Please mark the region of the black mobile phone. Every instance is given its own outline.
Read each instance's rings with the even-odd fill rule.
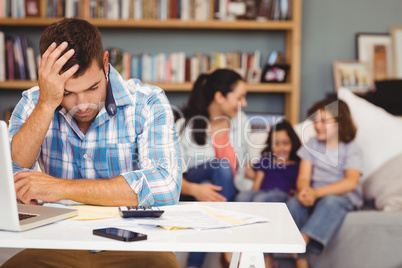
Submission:
[[[145,234],[135,232],[127,230],[117,228],[113,228],[112,227],[108,228],[96,229],[93,230],[93,234],[109,238],[127,242],[143,240],[147,240],[147,235]]]

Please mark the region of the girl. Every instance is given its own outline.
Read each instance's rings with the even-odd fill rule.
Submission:
[[[296,187],[296,180],[299,168],[299,158],[296,153],[301,144],[299,138],[288,121],[282,121],[274,126],[270,131],[266,144],[266,148],[262,152],[262,156],[259,163],[256,165],[257,170],[253,186],[251,191],[240,192],[236,197],[236,201],[245,202],[253,201],[256,202],[286,202],[294,192]]]
[[[216,201],[233,201],[237,191],[251,186],[249,180],[245,178],[245,166],[247,166],[248,172],[252,174],[251,165],[240,165],[242,161],[236,157],[246,156],[247,147],[245,137],[247,117],[240,109],[247,105],[245,83],[237,72],[226,69],[219,69],[210,74],[203,74],[198,77],[191,92],[187,106],[183,109],[183,113],[176,123],[176,128],[179,134],[179,141],[182,158],[183,176],[181,194],[181,200]],[[190,253],[188,260],[188,267],[201,267],[206,253]]]
[[[287,202],[289,210],[302,234],[307,246],[306,253],[320,254],[340,227],[347,213],[358,208],[362,203],[361,188],[359,184],[361,165],[361,151],[354,141],[356,130],[346,103],[335,98],[328,98],[314,104],[308,111],[308,116],[313,119],[316,136],[310,139],[297,153],[301,159],[299,174],[297,180],[297,195]],[[308,263],[303,253],[296,262],[297,267],[308,267]]]

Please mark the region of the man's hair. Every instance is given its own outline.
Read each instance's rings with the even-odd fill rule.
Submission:
[[[351,142],[355,138],[357,130],[350,113],[348,106],[344,101],[340,100],[336,97],[329,97],[324,99],[313,104],[307,112],[307,116],[310,117],[318,111],[322,110],[324,111],[328,111],[337,119],[338,125],[339,141],[347,143]]]
[[[85,20],[73,18],[67,18],[52,24],[46,28],[40,39],[39,45],[40,53],[42,56],[50,45],[54,42],[58,45],[65,41],[68,43],[68,47],[64,51],[61,56],[70,49],[73,48],[75,51],[74,55],[70,58],[62,68],[60,73],[63,73],[76,64],[78,64],[79,68],[73,76],[75,79],[85,73],[90,67],[94,59],[95,59],[99,67],[103,69],[103,54],[104,54],[101,35],[97,27]]]

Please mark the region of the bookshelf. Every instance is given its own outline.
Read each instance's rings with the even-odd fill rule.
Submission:
[[[285,31],[285,46],[284,50],[287,61],[291,67],[287,79],[286,83],[269,83],[247,84],[247,88],[248,92],[259,93],[279,93],[284,94],[284,113],[287,119],[293,124],[299,122],[300,82],[300,55],[301,33],[301,0],[293,0],[292,13],[292,20],[288,21],[266,21],[238,20],[232,21],[216,20],[202,21],[170,19],[162,21],[158,20],[135,20],[131,19],[125,20],[87,19],[99,28],[140,29],[153,29],[198,30],[205,30],[210,31],[219,30],[223,32],[227,31],[246,30],[261,31],[262,35],[266,31]],[[0,18],[0,27],[24,27],[24,31],[29,31],[29,28],[36,27],[45,27],[62,18],[39,18]],[[21,90],[37,85],[37,81],[21,81],[15,80],[0,82],[0,90],[4,89]],[[191,90],[192,86],[192,82],[178,83],[152,83],[167,91],[186,92]]]

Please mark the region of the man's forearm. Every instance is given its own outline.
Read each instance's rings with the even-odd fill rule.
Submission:
[[[12,159],[15,163],[24,168],[31,168],[35,162],[44,138],[48,130],[49,126],[54,114],[54,109],[43,106],[38,104],[32,113],[18,132],[13,138],[11,143]]]
[[[70,180],[66,182],[65,196],[64,199],[68,199],[87,204],[107,206],[138,206],[138,199],[136,193],[131,188],[122,176],[119,176],[114,178],[103,180],[90,180],[86,179],[74,180]]]

